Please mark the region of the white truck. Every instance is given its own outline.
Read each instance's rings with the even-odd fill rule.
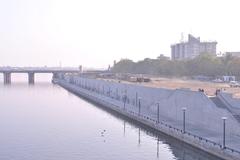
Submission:
[[[240,83],[236,81],[230,81],[229,85],[231,86],[229,87],[240,87]]]

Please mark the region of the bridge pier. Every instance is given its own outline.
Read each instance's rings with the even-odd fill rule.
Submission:
[[[29,72],[28,75],[28,80],[29,84],[34,84],[35,81],[34,72]]]
[[[59,77],[58,73],[53,72],[53,80],[55,78],[59,78]]]
[[[4,80],[4,84],[10,84],[11,82],[11,72],[4,72],[3,74]]]
[[[59,73],[53,72],[53,78],[58,78],[63,79],[64,75],[64,73]]]

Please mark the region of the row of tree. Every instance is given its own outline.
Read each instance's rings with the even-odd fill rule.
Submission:
[[[122,59],[111,68],[111,72],[123,73],[146,74],[158,75],[167,76],[208,76],[215,77],[225,75],[232,75],[240,77],[240,58],[229,55],[224,56],[220,57],[214,56],[210,54],[202,54],[194,59],[184,60],[178,60],[174,61],[162,55],[155,59],[146,58],[146,59],[136,62],[131,61],[133,60],[126,59]]]

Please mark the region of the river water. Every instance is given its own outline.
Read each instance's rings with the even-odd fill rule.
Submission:
[[[0,82],[0,159],[3,160],[152,160],[156,159],[163,160],[216,160],[218,159],[162,134],[133,122],[130,120],[105,110],[100,107],[93,104],[76,96],[62,88],[49,82],[38,82],[34,85],[29,86],[27,83],[20,82],[5,86]]]

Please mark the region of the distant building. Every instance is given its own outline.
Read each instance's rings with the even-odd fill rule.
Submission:
[[[222,76],[223,81],[226,82],[235,81],[236,79],[236,77],[234,76]]]
[[[163,55],[165,54],[159,54],[161,55],[157,57],[157,59],[162,60],[170,60],[170,57]]]
[[[188,41],[186,42],[182,42],[172,45],[171,46],[171,54],[172,60],[176,60],[191,59],[196,57],[202,53],[207,53],[216,55],[216,47],[217,43],[216,41],[210,42],[202,42],[200,41],[200,37],[196,38],[190,34],[188,36]]]
[[[225,55],[232,55],[234,57],[239,57],[240,59],[240,52],[226,52]]]
[[[79,68],[79,72],[82,73],[83,69],[82,65],[80,65]]]

